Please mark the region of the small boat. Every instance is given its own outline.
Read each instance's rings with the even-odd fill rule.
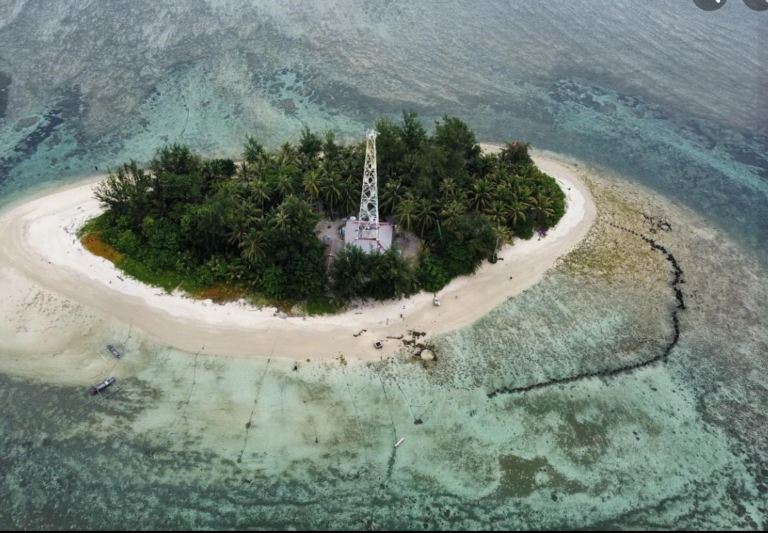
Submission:
[[[395,447],[396,449],[400,447],[403,443],[405,439],[406,438],[401,438],[395,445]]]
[[[122,359],[122,354],[112,345],[107,345],[108,350],[112,355],[118,359]]]
[[[112,377],[103,382],[96,386],[92,387],[90,391],[92,395],[97,395],[110,387],[117,382],[116,378]]]

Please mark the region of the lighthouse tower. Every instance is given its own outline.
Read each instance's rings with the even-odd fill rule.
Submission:
[[[374,130],[369,130],[366,134],[366,153],[359,218],[357,219],[352,218],[347,223],[345,232],[347,244],[357,246],[370,253],[377,251],[384,251],[390,248],[392,243],[394,228],[391,224],[379,222],[379,213],[377,165],[376,139],[379,134]]]
[[[369,130],[366,135],[366,156],[363,181],[358,230],[358,239],[365,240],[378,240],[379,236],[379,216],[377,164],[376,139],[379,134],[374,130]]]

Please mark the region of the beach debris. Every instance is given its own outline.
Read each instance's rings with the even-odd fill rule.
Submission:
[[[433,300],[433,306],[438,307],[442,306],[441,305],[441,303],[437,296],[438,295],[434,295]]]
[[[436,360],[436,356],[434,352],[430,349],[423,349],[420,354],[421,360],[427,362],[431,362]]]
[[[382,341],[376,341],[374,344],[375,349],[379,350],[383,349],[383,345]]]

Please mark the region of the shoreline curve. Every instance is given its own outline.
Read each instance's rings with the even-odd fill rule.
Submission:
[[[534,154],[534,160],[541,170],[557,179],[567,197],[566,213],[559,223],[541,240],[517,241],[500,252],[498,264],[484,263],[475,275],[456,279],[440,292],[442,307],[433,307],[431,294],[420,293],[408,299],[371,304],[329,317],[281,317],[272,309],[258,309],[236,303],[220,305],[198,301],[176,294],[171,295],[126,277],[110,263],[87,252],[76,237],[77,228],[102,211],[92,194],[93,178],[68,186],[55,188],[53,193],[40,195],[0,213],[0,266],[14,270],[30,282],[122,321],[174,348],[194,354],[204,345],[207,352],[233,356],[258,356],[292,360],[330,361],[341,356],[364,361],[376,361],[393,355],[403,347],[402,341],[387,338],[406,336],[413,331],[427,333],[419,342],[427,342],[434,336],[472,324],[502,303],[536,284],[557,261],[581,243],[596,220],[596,207],[590,192],[572,167],[549,158]],[[380,340],[385,344],[382,350],[374,350],[373,343]],[[485,150],[494,150],[492,145],[484,145]]]

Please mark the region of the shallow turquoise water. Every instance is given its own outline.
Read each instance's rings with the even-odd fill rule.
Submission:
[[[737,244],[693,234],[674,249],[686,272],[691,309],[684,319],[682,340],[669,364],[630,376],[582,382],[529,395],[488,399],[488,392],[644,359],[669,343],[671,295],[649,297],[636,287],[592,283],[561,272],[478,323],[439,341],[439,362],[428,367],[406,360],[385,365],[311,366],[223,359],[204,352],[197,358],[148,343],[128,345],[140,367],[110,403],[85,404],[79,389],[39,386],[9,377],[0,377],[0,528],[107,527],[148,528],[586,528],[765,528],[768,480],[765,355],[768,351],[768,277],[764,269],[768,228],[768,73],[759,43],[766,43],[766,19],[733,0],[718,14],[702,14],[690,2],[654,3],[620,1],[611,3],[433,2],[333,3],[216,1],[178,2],[57,2],[55,6],[16,0],[0,3],[0,103],[0,203],[46,183],[78,178],[135,157],[145,161],[162,142],[185,142],[210,155],[236,155],[247,131],[273,146],[308,126],[354,140],[376,117],[413,107],[431,122],[445,112],[464,116],[485,140],[520,139],[603,166],[695,209]],[[407,443],[393,454],[393,443],[403,436]],[[107,341],[108,332],[98,332],[93,342]]]

